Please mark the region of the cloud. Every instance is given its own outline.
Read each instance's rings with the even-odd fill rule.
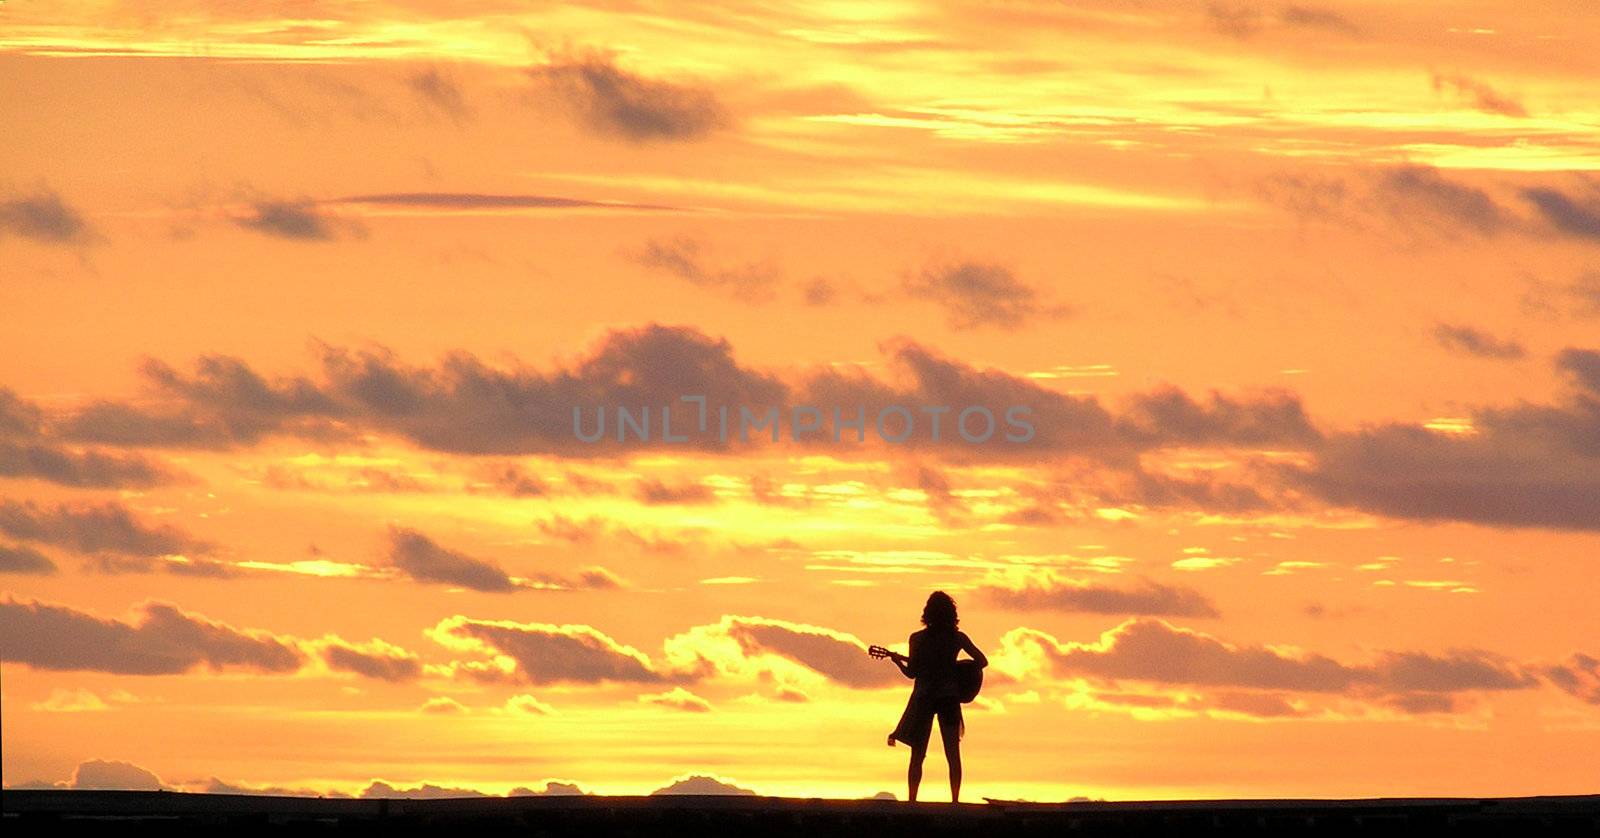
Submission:
[[[1486,332],[1467,326],[1460,326],[1441,323],[1436,325],[1433,333],[1435,338],[1441,345],[1450,350],[1482,358],[1505,360],[1519,359],[1527,355],[1524,347],[1517,341],[1508,339],[1501,340]]]
[[[546,495],[549,489],[543,480],[514,463],[503,463],[484,467],[480,473],[484,480],[498,492],[515,497],[537,497]]]
[[[1587,531],[1600,530],[1600,352],[1570,348],[1556,355],[1556,366],[1574,386],[1564,402],[1552,405],[1520,403],[1510,407],[1484,407],[1471,410],[1469,433],[1446,433],[1410,423],[1385,423],[1329,436],[1317,449],[1311,466],[1281,465],[1278,473],[1294,489],[1310,492],[1326,502],[1405,519],[1462,521],[1491,526],[1518,526]]]
[[[1544,677],[1561,690],[1588,704],[1600,705],[1600,659],[1578,652],[1562,664],[1548,667],[1542,670]]]
[[[112,553],[102,553],[85,559],[82,566],[85,572],[113,575],[122,574],[144,574],[160,572],[183,576],[215,578],[230,578],[238,575],[235,567],[231,564],[204,558],[193,558],[181,555],[124,555]]]
[[[1220,616],[1211,600],[1196,590],[1143,580],[1138,586],[1125,588],[1061,578],[1051,572],[986,581],[977,588],[990,602],[1000,607],[1013,609],[1104,614],[1128,614],[1158,616],[1179,616],[1212,618]]]
[[[331,670],[350,672],[370,678],[391,682],[404,682],[414,680],[422,674],[421,663],[415,654],[376,638],[363,644],[356,644],[331,636],[324,641],[320,651],[322,659]]]
[[[35,478],[67,486],[96,488],[141,487],[178,481],[181,477],[155,462],[140,455],[104,452],[90,449],[78,451],[63,447],[49,437],[46,430],[43,410],[5,387],[0,387],[0,477]]]
[[[1144,446],[1185,445],[1279,445],[1287,443],[1299,447],[1315,443],[1321,436],[1308,417],[1298,395],[1281,388],[1267,389],[1250,398],[1234,398],[1213,390],[1204,405],[1171,385],[1161,385],[1150,391],[1132,396],[1118,424],[1124,437]]]
[[[1333,10],[1321,7],[1290,5],[1283,8],[1280,18],[1284,24],[1295,27],[1320,30],[1350,36],[1358,36],[1364,34],[1362,27],[1347,17]]]
[[[797,664],[842,685],[853,688],[877,688],[901,684],[905,681],[898,671],[866,655],[867,645],[853,635],[823,627],[768,618],[725,615],[717,623],[695,627],[666,641],[668,657],[680,671],[739,673],[754,668],[760,672],[760,658],[771,656]]]
[[[1294,395],[1279,391],[1198,400],[1167,387],[1131,401],[1128,415],[1120,416],[1094,397],[1062,393],[1022,376],[964,364],[916,341],[899,337],[880,346],[889,363],[883,377],[843,365],[792,371],[785,377],[740,365],[729,343],[684,326],[651,325],[608,332],[574,361],[551,371],[535,371],[519,364],[496,368],[465,352],[452,353],[433,366],[409,366],[387,351],[319,347],[320,375],[266,378],[238,359],[204,355],[190,374],[152,360],[144,366],[156,407],[99,402],[63,418],[59,427],[72,439],[97,443],[224,449],[256,444],[271,437],[355,440],[372,433],[393,436],[434,451],[475,455],[544,455],[600,459],[643,450],[722,451],[770,442],[769,429],[740,433],[741,411],[759,419],[777,411],[781,442],[882,454],[876,420],[893,436],[911,412],[913,430],[898,447],[909,454],[929,453],[960,461],[1035,461],[1042,457],[1080,456],[1132,470],[1140,452],[1169,445],[1260,445],[1305,448],[1316,435]],[[619,440],[617,410],[625,406],[636,420],[650,409],[650,438]],[[795,412],[803,405],[820,411],[821,427],[794,439]],[[1006,414],[1014,408],[1032,424],[1032,437],[1023,444],[1002,441],[1022,431]],[[663,440],[661,416],[670,408],[673,434],[688,434],[682,443]],[[859,415],[865,423],[859,432],[835,426]],[[698,403],[682,401],[683,396],[705,396],[704,426]],[[727,409],[728,433],[719,435],[721,409]],[[988,443],[968,442],[962,430]]]
[[[700,483],[687,483],[676,485],[668,485],[657,479],[642,479],[636,486],[636,497],[643,503],[649,505],[702,504],[715,503],[717,499],[715,492],[710,486]]]
[[[1287,652],[1273,647],[1229,644],[1209,634],[1174,626],[1160,619],[1144,617],[1129,620],[1108,631],[1095,643],[1062,642],[1034,629],[1016,629],[1005,634],[995,658],[1013,670],[1039,667],[1046,674],[1205,687],[1221,687],[1382,697],[1400,694],[1526,689],[1537,685],[1535,678],[1523,668],[1481,650],[1454,650],[1442,655],[1413,652],[1381,652],[1374,663],[1359,665],[1342,663],[1325,655]]]
[[[249,214],[232,219],[238,226],[276,238],[300,241],[330,241],[347,234],[361,234],[362,228],[353,221],[332,217],[322,212],[314,200],[259,200],[250,204]]]
[[[83,790],[118,790],[159,791],[166,788],[159,777],[151,771],[128,762],[99,760],[81,762],[75,770],[70,783],[71,788]]]
[[[996,264],[966,261],[923,270],[919,275],[907,279],[903,287],[910,296],[931,301],[944,308],[950,328],[961,330],[987,327],[1014,330],[1032,320],[1044,317],[1058,317],[1067,313],[1067,307],[1046,305],[1037,290],[1017,279],[1010,269]]]
[[[616,137],[633,142],[697,140],[731,123],[730,115],[712,91],[706,88],[645,78],[620,68],[604,57],[562,58],[529,71],[530,75],[569,107],[586,127],[600,135]]]
[[[494,563],[474,558],[442,547],[418,531],[392,526],[389,531],[390,541],[389,559],[393,565],[417,581],[452,585],[487,592],[508,592],[521,587]]]
[[[440,72],[438,68],[430,67],[409,74],[405,79],[406,86],[430,109],[449,118],[459,126],[470,120],[473,114],[460,87],[454,80]]]
[[[210,552],[211,546],[170,525],[142,523],[127,507],[116,501],[107,501],[97,504],[81,502],[46,508],[29,501],[0,500],[0,531],[19,539],[56,545],[87,553],[105,551],[136,556],[160,556],[173,554]]]
[[[469,708],[452,698],[445,696],[435,696],[426,700],[419,709],[423,714],[440,715],[459,715],[469,713]]]
[[[428,783],[424,783],[410,788],[394,786],[384,781],[375,780],[360,793],[359,797],[365,799],[436,799],[470,797],[484,797],[489,796],[475,789],[461,787],[444,787]]]
[[[320,791],[302,787],[254,786],[226,782],[216,777],[210,777],[198,789],[205,794],[251,795],[282,797],[312,797],[349,798],[348,794],[332,791]]]
[[[1459,96],[1468,100],[1477,109],[1485,112],[1514,117],[1528,117],[1528,111],[1520,101],[1495,89],[1486,83],[1459,73],[1445,74],[1435,72],[1432,76],[1432,87],[1437,92],[1448,90]]]
[[[714,266],[708,263],[705,245],[694,238],[677,237],[669,239],[651,239],[640,249],[627,253],[628,257],[643,266],[682,280],[694,286],[719,292],[747,303],[762,303],[771,300],[775,294],[774,287],[782,278],[775,266],[753,263],[737,266]]]
[[[445,584],[482,592],[499,593],[523,590],[613,589],[621,586],[621,579],[603,567],[583,567],[575,580],[553,574],[537,573],[529,577],[510,577],[498,564],[443,547],[420,531],[398,526],[390,526],[388,559],[391,565],[412,579],[424,583]]]
[[[137,455],[109,453],[91,450],[79,452],[45,444],[19,444],[0,440],[0,477],[35,478],[66,486],[96,488],[145,487],[178,481],[178,476],[148,458]]]
[[[1480,235],[1492,235],[1509,226],[1512,220],[1508,213],[1495,199],[1482,189],[1446,178],[1437,170],[1426,166],[1400,165],[1381,170],[1373,176],[1372,190],[1374,199],[1391,218],[1409,223],[1424,221],[1433,224],[1435,228],[1448,231],[1458,229]]]
[[[689,775],[675,779],[669,785],[651,792],[651,795],[672,795],[676,794],[693,795],[737,795],[746,796],[757,795],[755,791],[741,787],[731,782],[708,775]]]
[[[1590,180],[1588,196],[1574,197],[1554,188],[1546,187],[1529,188],[1522,190],[1521,195],[1533,205],[1541,218],[1557,232],[1570,237],[1600,241],[1600,187]]]
[[[531,798],[531,796],[572,796],[587,795],[587,793],[572,782],[557,782],[557,780],[544,780],[544,787],[537,790],[520,785],[505,794],[511,798]]]
[[[529,715],[552,715],[556,712],[553,707],[528,694],[517,694],[506,700],[505,707],[506,711]]]
[[[0,573],[19,574],[46,575],[55,574],[57,566],[47,557],[33,549],[23,545],[10,545],[0,544]]]
[[[474,652],[490,658],[504,656],[514,665],[510,671],[465,667],[460,672],[484,680],[508,679],[533,684],[622,682],[627,683],[661,683],[668,677],[656,671],[648,657],[634,648],[621,644],[594,628],[583,625],[559,625],[476,620],[457,615],[443,620],[428,632],[436,641],[457,651]]]
[[[517,787],[508,792],[508,797],[542,796],[578,796],[590,793],[583,791],[577,784],[554,781],[547,781],[543,790],[536,790],[525,787]]]
[[[305,656],[292,639],[229,626],[160,602],[147,602],[139,607],[135,622],[105,619],[64,606],[8,598],[0,602],[0,660],[21,662],[37,669],[57,671],[88,671],[136,675],[180,674],[202,667],[214,671],[237,669],[266,673],[292,673],[301,667]]]
[[[67,245],[86,243],[93,238],[92,230],[79,212],[64,202],[58,194],[45,188],[31,194],[0,197],[0,238],[10,235],[46,244]]]
[[[701,713],[710,712],[714,709],[709,702],[682,687],[675,687],[669,691],[657,694],[646,694],[638,696],[638,700],[642,703],[657,705],[688,712]]]

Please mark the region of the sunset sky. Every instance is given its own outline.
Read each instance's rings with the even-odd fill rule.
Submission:
[[[884,746],[911,684],[866,645],[904,646],[929,591],[947,590],[992,666],[967,718],[965,799],[1447,796],[1596,792],[1600,720],[1600,96],[1600,12],[1590,0],[746,2],[480,3],[366,2],[0,2],[0,610],[4,783],[360,794],[420,789],[645,794],[689,777],[779,796],[904,796],[905,749]],[[694,417],[684,397],[781,416],[780,438],[649,440],[582,442],[571,416],[673,405],[674,433]],[[969,407],[1029,410],[1031,439],[967,442],[949,423]],[[790,433],[800,405],[867,412],[866,440]],[[886,444],[869,417],[900,404],[920,422],[905,444]],[[933,745],[923,799],[945,799],[943,758]],[[923,406],[951,407],[937,440]]]

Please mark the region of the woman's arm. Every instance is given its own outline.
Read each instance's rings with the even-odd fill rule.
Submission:
[[[989,662],[983,652],[978,648],[964,632],[961,632],[960,639],[962,644],[961,648],[968,652],[981,668],[986,667]]]

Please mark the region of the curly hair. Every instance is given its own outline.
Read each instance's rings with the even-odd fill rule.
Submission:
[[[956,605],[952,597],[942,591],[935,591],[929,596],[921,616],[921,623],[929,628],[949,630],[954,630],[959,622]]]

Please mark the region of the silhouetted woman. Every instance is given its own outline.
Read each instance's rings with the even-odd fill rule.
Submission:
[[[924,628],[909,636],[909,656],[893,653],[889,655],[905,676],[916,682],[899,723],[887,740],[892,747],[897,739],[912,748],[908,770],[908,800],[916,801],[933,720],[937,716],[949,771],[952,802],[958,801],[962,775],[959,742],[965,730],[956,676],[956,659],[959,651],[964,650],[982,667],[987,666],[987,658],[964,632],[959,631],[956,605],[952,598],[941,590],[929,596],[921,617]]]

